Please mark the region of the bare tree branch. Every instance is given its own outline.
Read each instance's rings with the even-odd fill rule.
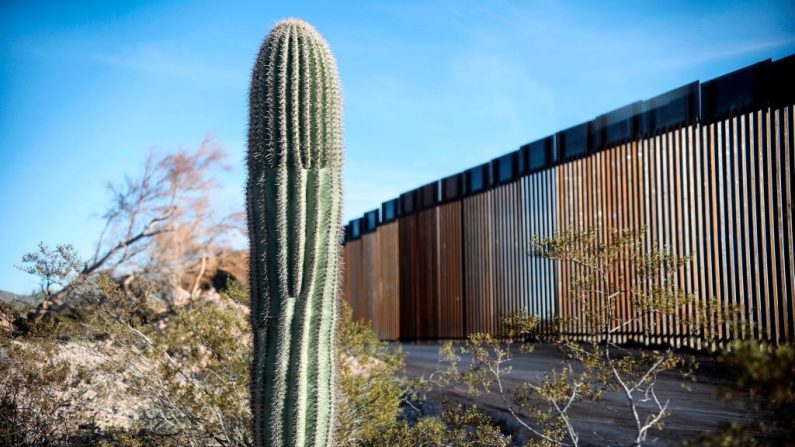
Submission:
[[[153,152],[149,154],[138,177],[126,175],[121,183],[109,183],[108,190],[111,196],[111,204],[103,214],[104,223],[91,258],[72,277],[62,283],[54,282],[54,275],[43,275],[44,300],[27,316],[33,320],[39,320],[53,308],[69,307],[68,297],[97,272],[104,271],[110,274],[120,270],[130,272],[135,270],[164,285],[187,288],[194,296],[198,292],[207,272],[214,268],[219,243],[227,243],[234,232],[243,228],[241,213],[234,212],[217,218],[208,198],[209,191],[216,187],[212,177],[217,170],[227,168],[223,161],[225,154],[219,145],[209,138],[205,138],[196,150],[191,151],[182,149],[159,157]],[[50,292],[54,284],[62,287],[56,292]]]

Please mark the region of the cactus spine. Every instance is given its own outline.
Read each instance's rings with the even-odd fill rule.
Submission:
[[[288,19],[278,23],[266,38],[257,57],[251,81],[249,109],[247,208],[250,245],[250,305],[254,347],[251,377],[251,402],[255,446],[328,446],[333,444],[335,393],[334,355],[341,210],[342,127],[340,88],[335,62],[326,42],[314,28],[300,20]]]

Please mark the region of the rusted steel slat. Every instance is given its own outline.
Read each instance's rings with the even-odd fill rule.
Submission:
[[[352,305],[351,300],[351,287],[350,270],[349,266],[351,261],[351,251],[350,244],[346,244],[343,248],[341,258],[342,256],[342,266],[343,270],[342,275],[342,283],[341,287],[342,293],[342,297],[346,303],[350,306]]]
[[[652,225],[652,234],[654,239],[660,244],[666,243],[663,236],[664,229],[663,188],[662,172],[663,158],[661,137],[655,136],[650,140],[651,164],[652,168],[650,171],[653,180]],[[662,318],[659,314],[655,314],[650,319],[650,324],[649,331],[651,339],[654,344],[660,344],[660,334],[662,327]],[[659,277],[654,280],[659,283]]]
[[[696,319],[696,336],[699,349],[703,347],[704,331],[706,314],[704,308],[706,297],[706,260],[705,235],[706,227],[705,216],[706,208],[704,198],[703,160],[704,152],[702,148],[702,125],[697,125],[694,130],[692,137],[692,172],[694,188],[693,192],[694,196],[693,204],[694,208],[693,253],[694,282],[695,306],[697,310]]]
[[[775,331],[773,305],[771,301],[772,293],[772,287],[770,283],[769,266],[769,255],[770,251],[768,230],[769,220],[767,213],[768,202],[767,165],[767,149],[768,113],[766,109],[757,114],[757,154],[758,160],[757,169],[759,190],[758,201],[759,213],[759,224],[760,252],[759,265],[761,269],[761,284],[762,296],[766,301],[763,310],[763,322],[767,339],[775,339]]]
[[[633,203],[632,202],[632,184],[634,180],[632,176],[629,157],[631,149],[629,144],[625,143],[620,146],[617,158],[619,169],[619,181],[621,185],[620,194],[620,203],[622,203],[621,226],[624,229],[634,229],[634,224],[632,220]],[[633,275],[629,274],[630,264],[629,265],[628,251],[624,255],[624,261],[621,266],[620,279],[623,288],[626,292],[621,296],[620,309],[620,315],[621,321],[631,321],[630,298],[630,293],[632,286],[631,279]],[[629,325],[621,329],[620,341],[625,344],[629,339],[629,333],[632,329]]]
[[[438,208],[432,208],[417,213],[417,236],[415,242],[416,246],[415,271],[417,279],[416,289],[417,293],[413,298],[413,303],[415,310],[416,335],[419,339],[431,339],[436,338],[437,306],[437,269],[438,265],[437,258],[437,238]]]
[[[789,316],[787,323],[789,330],[789,342],[795,341],[795,223],[794,219],[795,193],[795,153],[795,128],[793,124],[795,120],[794,107],[784,107],[782,111],[782,123],[781,127],[782,137],[782,143],[781,150],[784,155],[783,165],[784,177],[784,195],[783,199],[784,205],[785,226],[784,230],[785,238],[785,257],[787,264],[784,275],[788,278],[788,285],[786,295],[789,300],[788,312]]]
[[[462,263],[461,202],[456,201],[439,207],[439,265],[438,314],[439,338],[464,338],[463,325],[463,290]]]
[[[400,300],[399,267],[399,237],[398,222],[396,221],[379,227],[377,231],[378,241],[378,288],[375,313],[376,312],[379,330],[379,338],[383,340],[395,340],[400,338],[399,331]]]
[[[643,183],[642,194],[643,220],[646,226],[645,238],[642,249],[647,252],[651,246],[653,223],[653,172],[652,158],[650,148],[650,139],[644,139],[640,142],[642,157],[642,171]],[[644,311],[640,322],[641,342],[649,344],[650,319],[647,313]],[[650,286],[649,281],[644,281],[643,288],[645,292]]]
[[[769,252],[766,260],[769,274],[769,286],[768,290],[771,294],[772,306],[772,340],[777,343],[781,341],[780,313],[781,311],[779,298],[778,277],[779,273],[776,267],[777,249],[776,238],[775,181],[774,161],[775,155],[773,149],[772,124],[772,113],[767,109],[765,116],[764,150],[766,175],[766,193],[765,204],[767,211],[767,245]]]
[[[672,176],[674,163],[673,136],[671,132],[661,135],[662,144],[664,148],[662,168],[663,198],[664,221],[663,222],[663,237],[664,243],[672,253],[676,254],[676,243],[675,239],[676,227],[675,186]],[[661,343],[666,343],[676,336],[675,329],[674,315],[668,315],[663,318],[663,329],[660,340]],[[676,273],[673,273],[671,286],[676,288],[678,284]]]
[[[509,271],[506,267],[507,248],[510,243],[506,227],[510,216],[508,215],[510,211],[506,205],[505,195],[507,186],[501,186],[489,192],[493,197],[492,206],[488,211],[490,214],[493,222],[492,245],[493,249],[492,254],[494,290],[495,317],[496,331],[500,332],[502,328],[501,319],[502,315],[507,312],[509,307],[508,296]]]
[[[362,250],[361,273],[361,302],[360,317],[362,321],[367,322],[374,326],[377,284],[377,260],[376,256],[377,248],[377,238],[375,233],[370,233],[365,235],[361,239]]]
[[[749,202],[751,213],[751,223],[752,229],[751,233],[753,249],[752,260],[755,267],[753,271],[753,277],[756,317],[756,336],[767,338],[766,312],[765,305],[762,301],[764,276],[762,274],[763,242],[763,236],[760,202],[760,187],[759,162],[760,158],[759,147],[759,129],[760,119],[759,112],[754,112],[749,119],[749,148],[748,152],[749,158],[750,183],[751,187]]]
[[[752,205],[751,200],[750,160],[752,159],[749,153],[749,115],[741,115],[737,121],[737,129],[738,171],[740,196],[739,203],[741,207],[741,258],[738,268],[741,270],[743,286],[742,290],[743,298],[742,303],[743,307],[743,322],[746,327],[742,336],[746,338],[755,336],[755,313],[753,279],[753,271],[755,267],[752,260],[753,245],[752,240],[753,228],[751,224]]]
[[[614,208],[612,193],[615,173],[613,171],[611,151],[604,151],[582,160],[584,170],[583,195],[586,201],[585,207],[586,211],[581,229],[585,230],[592,228],[598,229],[597,240],[602,242],[606,241],[609,228],[612,224],[612,215]],[[587,298],[593,313],[601,313],[606,303],[605,296],[592,292]],[[585,333],[590,334],[600,329],[594,327],[597,322],[590,322]],[[594,272],[584,272],[594,279],[598,279]],[[594,185],[602,185],[596,195]],[[615,280],[611,276],[610,281]]]
[[[569,227],[568,223],[570,216],[567,206],[569,200],[570,190],[567,186],[571,165],[566,164],[554,168],[556,175],[556,195],[558,198],[558,203],[556,219],[556,226],[561,233]],[[565,263],[559,262],[560,270],[560,275],[558,283],[559,291],[557,298],[562,323],[559,330],[565,332],[570,332],[572,326],[570,322],[571,315],[570,307],[568,302],[570,267]]]
[[[480,332],[489,332],[493,330],[493,309],[492,254],[491,239],[492,229],[490,208],[491,198],[488,192],[464,199],[463,207],[465,232],[464,239],[464,260],[466,267],[465,283],[466,287],[467,331],[471,333]]]
[[[773,146],[772,150],[774,163],[775,183],[775,206],[776,224],[775,229],[777,258],[775,263],[778,274],[778,281],[777,288],[780,299],[780,315],[779,322],[781,326],[780,335],[780,343],[789,340],[790,331],[788,323],[788,314],[787,279],[785,275],[787,268],[785,242],[785,218],[784,213],[785,201],[785,182],[784,177],[786,173],[784,166],[785,155],[782,151],[782,110],[774,110],[773,115]]]
[[[681,169],[680,145],[683,129],[678,129],[672,132],[671,139],[671,159],[670,174],[672,177],[672,188],[671,203],[673,214],[673,218],[672,227],[670,232],[672,237],[672,246],[676,256],[683,256],[684,237],[686,233],[686,230],[682,216],[682,211],[684,198],[682,193],[680,169]],[[684,334],[681,326],[684,316],[682,306],[678,301],[676,304],[676,311],[672,317],[673,333],[674,339],[668,341],[676,346],[681,346]],[[680,269],[676,275],[676,287],[681,290],[685,290],[685,284],[684,269]]]
[[[400,333],[402,339],[412,340],[418,338],[415,321],[417,309],[415,309],[415,297],[417,293],[417,282],[416,263],[417,257],[415,240],[417,231],[416,216],[410,215],[398,219],[399,227],[399,273],[400,317]]]
[[[354,321],[358,321],[362,318],[361,305],[361,279],[362,273],[361,269],[362,261],[361,239],[350,241],[346,244],[349,255],[349,261],[346,266],[348,274],[349,284],[348,288],[350,292],[349,300],[352,310],[352,317]]]
[[[693,296],[697,296],[697,261],[695,257],[697,209],[695,205],[696,199],[694,154],[695,155],[693,134],[695,130],[695,126],[689,126],[683,136],[682,149],[683,164],[680,173],[684,181],[683,187],[685,202],[683,208],[684,220],[686,224],[686,235],[683,254],[689,257],[689,261],[686,266],[686,293]],[[687,320],[684,328],[687,338],[687,345],[692,348],[698,348],[696,335],[693,331],[693,325],[697,320],[698,316],[692,303],[688,303],[685,315]]]
[[[744,295],[743,290],[744,286],[741,267],[742,242],[741,209],[741,197],[739,192],[741,179],[740,167],[739,163],[737,117],[728,120],[727,144],[730,148],[729,152],[731,161],[731,173],[728,181],[731,191],[730,205],[731,209],[730,233],[731,251],[732,300],[733,306],[741,312],[739,321],[735,318],[732,325],[732,338],[742,338],[742,325],[740,321],[745,322],[743,305]]]
[[[633,216],[632,216],[634,227],[639,230],[645,227],[646,223],[645,216],[645,179],[643,165],[645,161],[643,154],[642,141],[634,141],[630,143],[631,151],[631,158],[630,163],[633,179],[633,195],[632,199],[633,205]],[[632,334],[630,340],[638,343],[642,342],[641,334],[642,332],[642,319],[637,319],[631,326]],[[638,291],[642,290],[645,284],[633,275],[633,287]],[[631,309],[633,316],[640,314],[641,309],[632,304]],[[633,249],[633,256],[639,253],[638,249]]]
[[[708,307],[710,314],[709,328],[711,337],[722,337],[722,331],[715,317],[715,312],[720,310],[720,285],[718,246],[717,211],[718,209],[714,138],[714,124],[710,124],[704,130],[705,170],[705,186],[707,197],[708,228],[706,234],[706,241],[708,257],[707,266],[709,270],[708,281],[709,286],[707,298],[712,301]]]
[[[574,170],[573,180],[575,185],[574,188],[574,207],[571,211],[576,221],[575,225],[576,229],[581,230],[585,228],[585,205],[584,200],[583,161],[581,159],[572,163]],[[577,330],[580,340],[584,339],[586,332],[584,315],[586,310],[585,306],[581,306],[583,302],[582,297],[577,297],[577,299],[571,302],[577,315]],[[584,270],[576,266],[577,273],[581,275]]]

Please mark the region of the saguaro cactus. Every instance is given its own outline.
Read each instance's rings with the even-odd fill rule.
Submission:
[[[341,172],[342,158],[341,99],[336,65],[327,44],[315,29],[303,21],[290,19],[278,22],[262,44],[252,75],[249,109],[247,207],[250,244],[250,304],[254,346],[251,380],[251,403],[255,446],[327,446],[333,443],[335,380],[334,355],[341,207]]]

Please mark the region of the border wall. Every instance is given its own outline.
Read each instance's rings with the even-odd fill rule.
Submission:
[[[709,305],[742,307],[742,321],[751,325],[753,334],[718,320],[710,322],[707,329],[721,340],[754,336],[777,344],[795,340],[795,226],[793,204],[795,197],[795,55],[775,61],[767,60],[706,82],[696,81],[653,98],[633,103],[529,144],[489,162],[409,191],[348,223],[345,227],[343,297],[352,305],[354,318],[372,322],[381,340],[461,338],[474,332],[498,332],[500,315],[523,309],[540,316],[544,326],[555,317],[570,318],[582,312],[567,295],[571,268],[557,262],[527,256],[532,236],[549,236],[566,229],[647,228],[646,249],[655,241],[681,256],[692,255],[692,260],[676,279],[679,286]],[[646,343],[687,343],[687,329],[676,316],[651,324],[647,321],[626,328],[621,339]],[[622,302],[619,311],[629,316],[630,303]],[[583,329],[572,326],[564,330],[577,335]],[[680,317],[693,310],[683,308]]]

